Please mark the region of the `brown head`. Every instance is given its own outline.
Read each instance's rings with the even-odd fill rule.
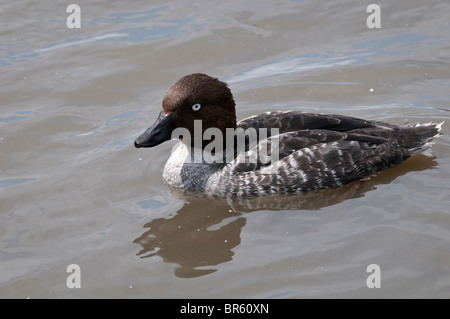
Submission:
[[[201,136],[207,128],[217,128],[221,131],[224,138],[226,128],[236,128],[236,122],[235,103],[231,92],[226,83],[222,82],[217,79],[204,74],[197,73],[184,76],[172,85],[165,94],[162,104],[162,110],[158,118],[154,124],[135,140],[135,147],[152,147],[170,139],[174,129],[179,128],[186,128],[190,133],[193,144],[194,142],[194,120],[201,120],[202,128]],[[204,141],[197,145],[206,145]]]

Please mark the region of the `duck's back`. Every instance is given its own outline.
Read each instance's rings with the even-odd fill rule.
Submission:
[[[258,135],[258,144],[247,149],[244,157],[238,157],[210,176],[205,185],[205,190],[209,193],[249,194],[304,191],[341,185],[366,177],[404,161],[405,159],[430,147],[431,140],[440,134],[441,124],[394,125],[375,121],[368,121],[340,115],[324,115],[290,111],[288,112],[269,112],[245,119],[237,123],[238,127],[244,129],[255,128],[258,134],[259,129],[267,129],[267,138]],[[258,155],[256,163],[248,160],[252,155],[266,149],[269,153],[276,143],[279,161],[264,163]],[[278,129],[279,135],[270,136],[273,128]]]

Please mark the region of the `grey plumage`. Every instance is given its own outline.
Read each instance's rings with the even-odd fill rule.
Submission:
[[[305,191],[342,185],[366,177],[397,164],[414,155],[430,147],[430,141],[440,134],[441,124],[394,125],[380,122],[362,120],[340,115],[318,115],[292,111],[267,113],[239,121],[238,127],[272,128],[277,127],[280,131],[279,139],[280,161],[271,165],[276,165],[276,172],[268,172],[268,164],[256,163],[240,163],[236,160],[222,167],[209,177],[205,184],[205,191],[209,193],[229,193],[241,195],[249,194]],[[271,137],[259,143],[271,143]]]

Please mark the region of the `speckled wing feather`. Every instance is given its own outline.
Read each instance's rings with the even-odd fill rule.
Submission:
[[[375,126],[371,122],[347,116],[337,115],[312,114],[299,111],[279,111],[277,112],[268,112],[241,120],[237,124],[237,126],[246,129],[252,127],[257,129],[262,128],[278,128],[280,134],[282,133],[300,130],[313,129],[327,129],[335,131],[347,131],[362,128],[370,128]]]
[[[381,137],[387,139],[396,141],[399,146],[408,150],[409,155],[413,155],[421,152],[430,147],[433,139],[441,135],[441,127],[443,122],[439,124],[433,123],[419,123],[414,125],[408,124],[403,124],[398,126],[386,124],[388,123],[372,122],[377,124],[369,128],[360,128],[352,130],[351,133]]]
[[[253,171],[259,170],[263,167],[271,165],[270,161],[264,161],[262,154],[266,154],[269,158],[272,154],[272,148],[275,148],[275,142],[278,147],[276,149],[278,152],[278,159],[282,160],[291,154],[303,148],[306,148],[321,143],[328,143],[345,139],[348,134],[327,130],[298,130],[300,131],[288,132],[262,140],[257,145],[247,149],[245,153],[240,154],[241,157],[236,156],[235,160],[230,163],[233,173]],[[254,157],[257,162],[252,163],[251,159],[253,155],[259,155]]]
[[[367,123],[364,129],[360,128],[347,132],[311,129],[284,133],[276,137],[268,138],[246,152],[246,159],[251,158],[251,153],[260,151],[264,147],[268,152],[269,157],[272,143],[277,138],[279,145],[279,161],[275,163],[264,163],[259,160],[255,163],[243,162],[237,158],[222,169],[221,174],[211,179],[209,189],[218,193],[249,194],[305,191],[342,185],[358,179],[364,178],[401,162],[413,154],[419,149],[423,150],[427,142],[438,135],[440,127],[434,123],[434,127],[412,125],[380,127],[386,123]],[[413,133],[412,139],[407,137]],[[347,122],[346,127],[352,127]]]

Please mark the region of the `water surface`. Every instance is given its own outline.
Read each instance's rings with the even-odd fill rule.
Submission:
[[[450,298],[450,79],[450,5],[444,1],[411,1],[381,2],[381,29],[369,29],[366,25],[366,5],[356,1],[195,1],[130,1],[81,1],[81,29],[67,29],[66,3],[19,1],[1,3],[0,42],[0,267],[0,298],[182,298],[295,298],[310,297],[417,298]],[[156,119],[165,90],[182,75],[201,71],[227,81],[236,97],[239,119],[265,111],[294,109],[312,112],[337,113],[394,123],[444,121],[443,134],[431,149],[362,183],[305,194],[224,200],[174,194],[165,187],[160,174],[175,142],[167,142],[153,149],[134,149],[133,139]],[[81,289],[69,289],[66,284],[68,264],[78,264],[81,269]],[[381,267],[381,289],[369,289],[366,283],[370,263]]]

